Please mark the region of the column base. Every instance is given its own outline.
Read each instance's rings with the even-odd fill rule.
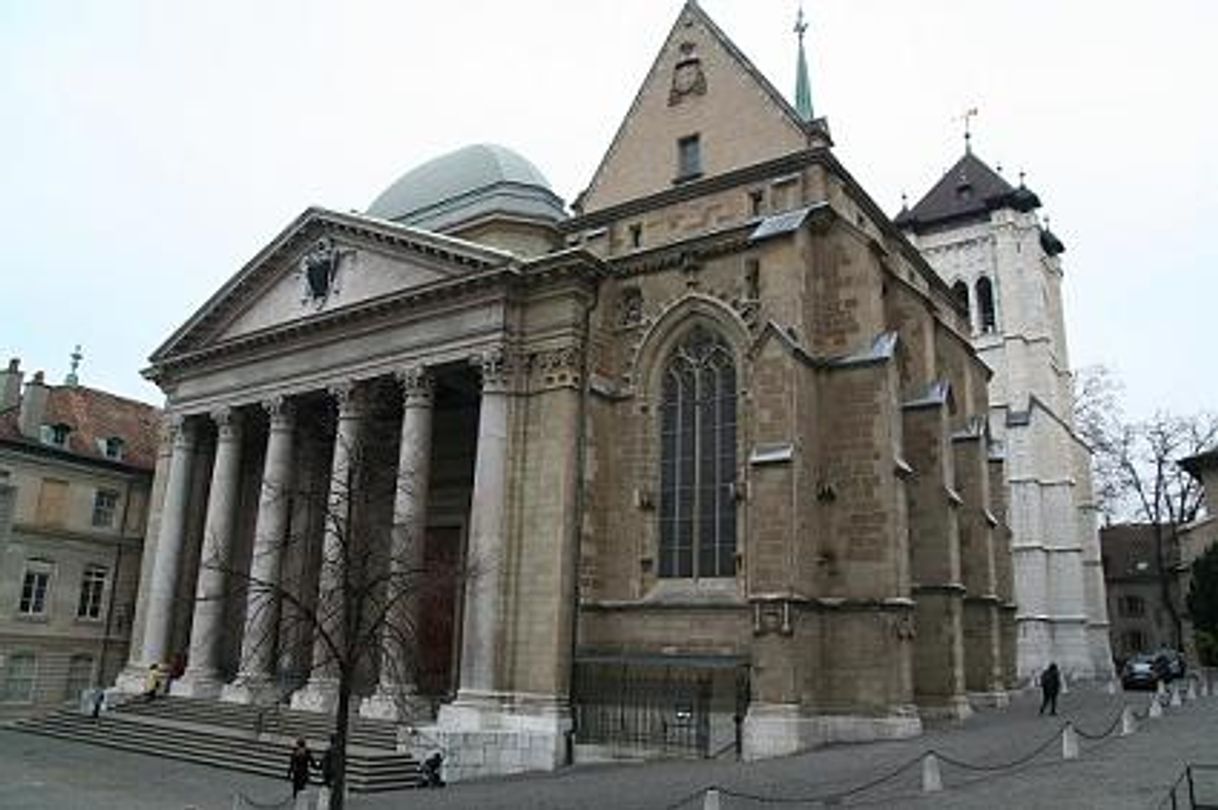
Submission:
[[[339,687],[338,680],[334,678],[318,677],[309,680],[304,687],[292,694],[291,701],[291,709],[326,714],[333,714],[337,708]]]
[[[974,709],[987,708],[1004,708],[1010,705],[1010,697],[1008,692],[999,686],[985,691],[972,691],[968,693],[968,701]]]
[[[968,697],[961,695],[954,695],[945,699],[931,700],[917,703],[918,716],[923,720],[965,720],[973,714],[973,708]]]
[[[170,684],[169,693],[174,696],[213,699],[219,697],[225,684],[218,671],[200,671],[187,669],[183,676]]]
[[[565,699],[551,696],[510,693],[492,693],[461,691],[454,703],[441,706],[436,725],[420,728],[410,741],[411,752],[421,760],[438,750],[445,750],[444,779],[451,781],[525,772],[555,770],[567,761],[572,725],[569,706]]]
[[[143,665],[130,663],[119,672],[116,677],[113,689],[120,694],[127,695],[138,695],[146,693],[149,668]]]
[[[280,696],[275,682],[269,676],[253,673],[239,673],[234,681],[223,686],[220,696],[221,701],[233,703],[259,705],[270,705],[278,702]]]
[[[359,706],[359,716],[372,719],[385,720],[401,724],[416,725],[431,720],[431,702],[417,694],[412,686],[405,686],[381,683],[373,695],[363,698]]]
[[[743,757],[748,761],[791,754],[832,742],[855,742],[909,738],[922,734],[922,724],[914,707],[894,707],[891,714],[871,716],[863,715],[812,715],[796,704],[755,704],[751,705],[744,721],[743,736]]]

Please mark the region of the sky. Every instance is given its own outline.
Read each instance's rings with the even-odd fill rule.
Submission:
[[[0,0],[0,236],[7,251],[0,274],[0,354],[61,383],[74,345],[82,344],[81,383],[159,404],[162,394],[140,376],[149,355],[219,287],[308,205],[359,211],[412,166],[471,142],[497,142],[518,150],[539,167],[568,202],[585,187],[680,9],[680,0],[466,0],[462,2],[273,0],[193,3],[123,0]],[[961,113],[975,106],[973,150],[1014,183],[1022,169],[1064,244],[1066,314],[1072,366],[1104,364],[1123,382],[1129,415],[1218,409],[1218,374],[1210,360],[1210,319],[1218,310],[1218,160],[1215,145],[1218,5],[1210,0],[1067,2],[1060,0],[807,0],[809,57],[815,112],[828,118],[840,160],[889,214],[922,195],[963,152]],[[794,93],[796,0],[702,0],[701,5],[783,93]]]

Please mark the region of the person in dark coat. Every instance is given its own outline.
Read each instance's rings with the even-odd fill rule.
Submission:
[[[292,784],[294,798],[308,786],[310,767],[317,768],[317,763],[308,748],[304,738],[297,738],[295,747],[290,755],[288,771],[288,777]]]
[[[1056,663],[1052,662],[1042,674],[1040,679],[1043,698],[1039,713],[1043,714],[1048,707],[1051,715],[1056,715],[1057,699],[1061,684],[1061,677]]]
[[[432,788],[437,788],[445,786],[442,776],[442,767],[443,757],[439,752],[435,752],[430,756],[424,760],[422,770],[424,781],[424,786]]]

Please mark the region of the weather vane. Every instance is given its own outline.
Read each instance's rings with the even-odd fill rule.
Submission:
[[[964,127],[964,135],[966,151],[971,153],[971,119],[978,115],[978,107],[969,107],[958,120],[963,121]]]
[[[798,10],[796,23],[793,30],[798,35],[801,42],[808,27],[805,19],[802,1]]]

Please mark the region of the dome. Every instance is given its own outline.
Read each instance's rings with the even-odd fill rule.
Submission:
[[[431,230],[440,230],[492,214],[502,214],[555,223],[565,217],[563,202],[551,189],[544,175],[529,161],[513,150],[494,144],[477,144],[465,147],[433,159],[407,172],[380,194],[367,210],[369,215]]]

